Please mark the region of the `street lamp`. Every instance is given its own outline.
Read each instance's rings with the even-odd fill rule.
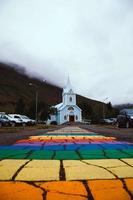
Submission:
[[[35,112],[36,120],[35,118],[37,124],[38,118],[38,86],[37,85],[33,83],[29,83],[29,86],[33,86],[35,89],[36,96],[35,94],[36,98],[35,96],[36,100],[36,101],[35,109],[36,107]]]
[[[105,107],[104,103],[108,98],[107,96],[103,101],[103,120],[105,117]]]

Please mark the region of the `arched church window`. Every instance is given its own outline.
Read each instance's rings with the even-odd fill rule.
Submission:
[[[73,107],[69,107],[68,109],[69,111],[73,111],[75,109]]]
[[[64,120],[68,119],[67,118],[66,114],[64,117]]]
[[[78,116],[76,114],[76,120],[78,120]]]
[[[72,102],[72,97],[69,98],[70,102]]]

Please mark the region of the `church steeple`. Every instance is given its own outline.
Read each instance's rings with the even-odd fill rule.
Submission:
[[[63,94],[67,93],[71,93],[69,92],[74,93],[73,90],[70,80],[69,75],[68,78],[67,83],[63,90]]]
[[[63,95],[63,104],[66,105],[76,105],[76,95],[73,91],[72,85],[71,84],[69,76],[67,82],[67,83],[63,90],[62,97]]]

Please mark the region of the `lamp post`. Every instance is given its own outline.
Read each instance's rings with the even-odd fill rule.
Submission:
[[[103,120],[105,117],[105,107],[104,103],[108,98],[107,96],[103,101]]]
[[[33,83],[29,83],[29,86],[33,86],[35,89],[35,103],[36,101],[35,105],[36,103],[35,108],[35,117],[36,115],[35,119],[37,124],[38,118],[38,89],[37,85]]]

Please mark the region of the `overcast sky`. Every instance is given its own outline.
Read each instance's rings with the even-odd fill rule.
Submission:
[[[63,87],[66,83],[69,74],[75,92],[90,98],[102,101],[107,97],[106,102],[110,101],[114,104],[119,103],[124,103],[128,102],[133,103],[133,0],[0,0],[0,61],[7,61],[25,66],[28,72],[38,75],[40,75],[45,79],[59,86]]]

